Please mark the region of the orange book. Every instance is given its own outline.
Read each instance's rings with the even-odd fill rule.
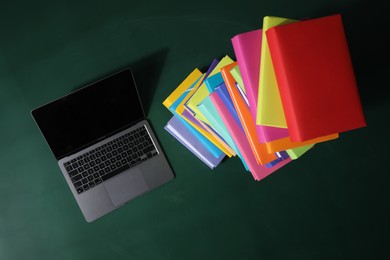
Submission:
[[[241,123],[241,124],[248,139],[250,146],[258,164],[263,165],[273,161],[277,159],[277,156],[273,153],[268,152],[266,144],[259,143],[258,140],[255,123],[252,118],[249,108],[245,101],[243,99],[241,94],[237,88],[235,79],[233,77],[230,72],[236,65],[237,67],[237,62],[236,62],[222,68],[221,73],[224,79],[226,86],[231,97]]]

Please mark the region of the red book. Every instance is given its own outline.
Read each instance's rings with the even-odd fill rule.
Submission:
[[[340,14],[309,20],[273,27],[266,32],[270,51],[288,128],[290,133],[291,142],[300,142],[318,137],[346,131],[366,126],[348,47]]]

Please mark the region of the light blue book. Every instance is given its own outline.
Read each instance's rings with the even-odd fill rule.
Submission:
[[[224,140],[236,153],[242,161],[246,170],[249,171],[249,169],[247,165],[243,159],[235,143],[218,112],[210,98],[210,96],[209,96],[204,99],[200,105],[198,105],[198,108],[203,114],[210,123],[210,127],[212,127],[215,131],[217,133],[221,136]]]

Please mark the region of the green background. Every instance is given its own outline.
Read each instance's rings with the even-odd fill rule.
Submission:
[[[379,1],[249,1],[148,1],[2,1],[0,7],[0,259],[288,259],[390,259],[390,206],[390,172],[388,168],[388,132],[390,105],[388,91],[389,51],[388,8]],[[162,129],[172,115],[160,104],[194,68],[206,69],[212,59],[234,54],[230,40],[236,34],[260,28],[265,14],[300,19],[342,13],[368,127],[341,134],[339,139],[318,145],[308,153],[260,182],[254,181],[237,158],[224,160],[215,170],[210,170]],[[139,198],[91,224],[86,223],[53,157],[30,115],[30,110],[126,66],[132,66],[148,116],[165,151],[176,176],[172,182]]]

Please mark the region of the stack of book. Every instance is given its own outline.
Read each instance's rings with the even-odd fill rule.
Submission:
[[[216,167],[224,157],[238,156],[242,162],[245,169],[251,173],[255,180],[260,180],[310,150],[315,144],[338,138],[339,133],[366,126],[342,21],[340,14],[324,17],[299,21],[276,17],[264,17],[262,29],[238,34],[231,39],[237,61],[226,56],[220,60],[213,60],[205,73],[195,68],[168,97],[162,104],[174,114],[164,128],[210,168]]]

